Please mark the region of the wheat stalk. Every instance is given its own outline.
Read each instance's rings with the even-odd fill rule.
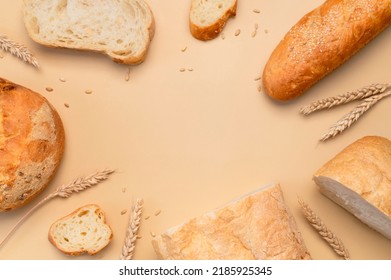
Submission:
[[[135,204],[132,208],[132,212],[129,218],[128,228],[127,229],[125,241],[123,246],[120,258],[122,260],[131,260],[133,257],[135,246],[137,239],[137,235],[140,225],[142,213],[143,201],[142,199],[137,199]]]
[[[5,50],[3,51],[9,52],[13,55],[32,65],[37,68],[39,67],[39,64],[37,60],[31,52],[24,46],[9,39],[5,36],[0,34],[0,49]]]
[[[104,180],[108,179],[109,175],[113,173],[113,170],[105,169],[106,170],[96,172],[89,176],[85,177],[81,177],[66,185],[62,185],[55,190],[55,191],[40,201],[22,216],[21,218],[14,226],[6,235],[0,243],[0,248],[24,221],[37,209],[45,203],[50,200],[56,197],[67,198],[73,193],[77,193],[91,187],[96,185]]]
[[[305,217],[309,222],[317,231],[321,236],[332,248],[338,255],[342,257],[346,260],[350,260],[350,256],[348,251],[345,247],[341,240],[330,230],[327,227],[323,222],[317,215],[309,206],[309,205],[304,202],[299,198],[299,205],[300,205]]]
[[[390,91],[368,97],[361,103],[355,108],[329,128],[328,132],[327,132],[321,137],[320,141],[324,141],[330,138],[334,137],[338,134],[343,132],[344,130],[348,128],[354,123],[367,111],[371,108],[379,101],[387,96],[391,95],[391,91]]]
[[[377,94],[382,93],[391,88],[391,84],[382,84],[378,83],[363,87],[355,91],[339,95],[334,97],[330,97],[316,101],[308,105],[301,108],[299,112],[307,116],[313,112],[324,109],[327,109],[356,100],[360,99],[364,99]]]

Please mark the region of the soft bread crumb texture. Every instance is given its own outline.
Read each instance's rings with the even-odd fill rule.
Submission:
[[[349,211],[363,222],[381,233],[391,240],[391,141],[383,137],[375,136],[366,136],[356,141],[348,146],[320,168],[314,175],[314,180],[319,187],[321,192],[326,196]]]
[[[192,219],[182,224],[172,228],[154,238],[152,244],[159,258],[164,259],[173,259],[177,260],[184,259],[192,260],[223,259],[249,260],[256,259],[309,259],[310,257],[294,219],[286,207],[280,185],[273,185],[238,199],[223,207]]]
[[[190,21],[190,30],[193,36],[198,39],[203,40],[209,40],[217,37],[224,27],[230,16],[236,16],[237,0],[192,0],[190,10],[189,23]]]
[[[55,173],[61,161],[64,149],[65,134],[61,119],[56,111],[43,96],[19,85],[14,84],[11,82],[0,78],[0,212],[12,210],[22,206],[26,204],[43,190],[51,180]]]
[[[112,231],[109,225],[106,225],[105,216],[99,206],[91,204],[81,207],[67,216],[60,219],[51,225],[49,232],[49,239],[51,243],[64,253],[70,255],[79,255],[85,253],[92,255],[96,254],[108,245],[112,239]]]
[[[128,64],[137,64],[144,60],[154,33],[154,20],[152,12],[147,4],[142,0],[120,0],[116,1],[94,0],[44,0],[40,1],[24,0],[23,11],[25,26],[31,38],[41,44],[53,47],[60,47],[95,51],[107,54],[116,62]]]
[[[268,95],[274,99],[284,101],[300,96],[316,83],[337,68],[372,40],[391,23],[391,0],[327,0],[320,6],[304,16],[293,26],[274,50],[266,64],[263,73],[263,87]]]

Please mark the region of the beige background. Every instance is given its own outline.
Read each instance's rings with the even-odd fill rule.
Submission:
[[[143,219],[134,259],[155,259],[150,232],[159,233],[190,218],[210,210],[272,181],[280,182],[286,199],[314,259],[339,259],[326,244],[305,221],[297,204],[297,195],[307,201],[331,229],[343,240],[353,259],[391,259],[391,242],[367,227],[341,208],[320,194],[312,179],[312,174],[323,164],[343,148],[364,135],[379,135],[391,138],[389,110],[391,99],[386,99],[377,105],[345,133],[326,143],[319,143],[318,139],[328,127],[351,109],[353,104],[305,117],[299,114],[299,108],[317,99],[335,95],[377,82],[391,82],[389,74],[391,29],[387,30],[346,64],[312,88],[306,95],[286,104],[275,103],[258,91],[258,82],[253,80],[259,76],[270,53],[289,28],[305,14],[323,2],[322,0],[274,1],[239,0],[236,18],[231,19],[224,30],[225,40],[220,38],[202,43],[191,36],[188,27],[189,0],[173,1],[148,0],[156,19],[156,32],[145,63],[130,68],[130,81],[124,81],[129,66],[119,65],[100,54],[42,47],[32,41],[24,29],[20,8],[22,1],[0,1],[0,33],[27,46],[35,54],[42,67],[37,70],[7,53],[1,52],[0,65],[0,76],[42,93],[58,110],[66,128],[66,152],[58,173],[46,191],[30,205],[16,211],[0,214],[0,237],[4,235],[31,206],[58,186],[103,168],[113,168],[117,170],[109,180],[96,187],[66,199],[55,199],[46,204],[25,222],[0,250],[0,259],[70,259],[52,246],[47,239],[48,229],[52,222],[86,203],[97,203],[102,207],[114,232],[113,242],[103,251],[94,257],[82,256],[75,259],[118,259],[124,239],[129,212],[121,216],[121,210],[128,209],[138,196],[146,201],[144,216],[151,216],[147,221]],[[260,26],[257,36],[252,39],[251,34],[256,23]],[[179,72],[180,68],[193,68],[193,71]],[[44,91],[47,86],[54,88],[53,93]],[[240,36],[234,36],[236,29],[241,29]],[[94,92],[89,95],[84,93],[88,88]],[[158,210],[162,210],[160,216],[153,215]],[[254,13],[252,9],[259,9],[261,13]],[[60,82],[58,78],[65,78],[67,82]]]

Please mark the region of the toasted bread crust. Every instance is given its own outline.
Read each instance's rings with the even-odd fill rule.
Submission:
[[[284,101],[292,99],[301,95],[311,87],[346,61],[373,39],[391,23],[391,0],[327,0],[324,4],[305,15],[298,23],[294,25],[273,51],[265,66],[262,79],[265,92],[275,100]]]
[[[13,210],[26,204],[45,189],[55,174],[61,161],[64,152],[65,140],[65,135],[63,125],[59,115],[53,106],[43,96],[24,87],[13,83],[4,79],[0,78],[0,212]]]

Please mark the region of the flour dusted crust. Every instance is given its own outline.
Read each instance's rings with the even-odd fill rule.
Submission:
[[[0,212],[8,211],[23,206],[41,192],[48,184],[54,175],[60,163],[64,149],[64,129],[60,118],[57,112],[43,96],[24,87],[13,83],[4,79],[0,78]]]
[[[240,260],[263,259],[310,259],[310,255],[305,246],[300,233],[297,228],[295,220],[286,207],[280,186],[276,184],[264,188],[251,194],[245,196],[223,207],[192,219],[183,224],[170,229],[153,239],[152,244],[159,258],[180,260],[181,259],[201,260],[210,259],[231,259]]]
[[[323,194],[343,207],[369,226],[391,239],[391,141],[386,138],[378,136],[366,136],[356,141],[348,146],[321,167],[314,175],[314,179]]]
[[[304,16],[298,23],[293,26],[272,53],[263,71],[263,87],[266,93],[274,99],[284,101],[294,98],[302,94],[320,80],[342,64],[373,39],[391,23],[391,0],[327,0],[320,6]]]

